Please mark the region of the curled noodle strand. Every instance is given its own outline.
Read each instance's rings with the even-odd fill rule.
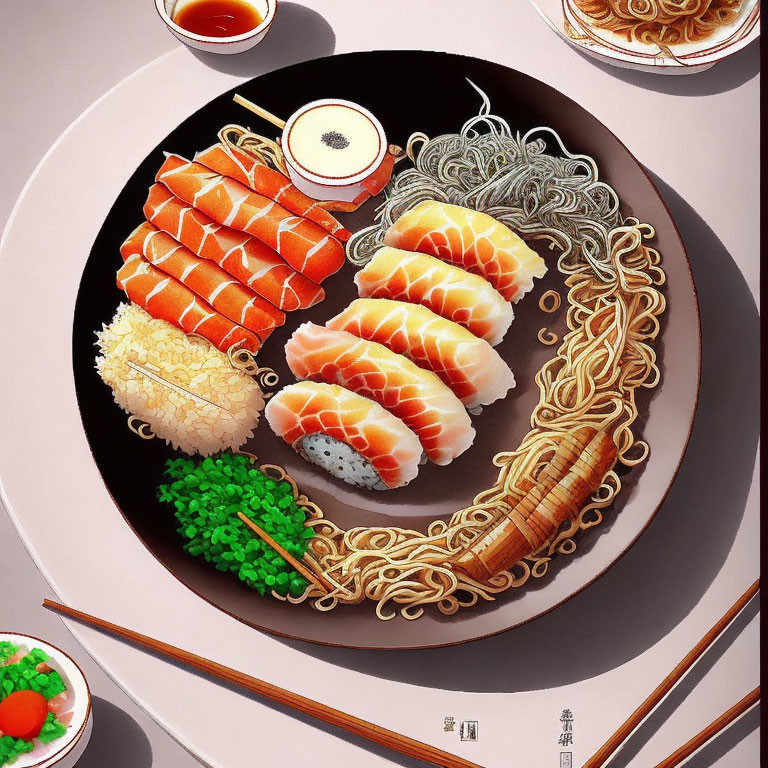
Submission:
[[[348,257],[355,263],[366,263],[393,221],[423,199],[442,200],[482,210],[528,236],[548,239],[560,248],[558,263],[567,290],[566,331],[554,356],[535,375],[540,397],[531,417],[530,429],[516,450],[497,454],[493,461],[499,472],[493,486],[479,493],[471,505],[429,525],[426,533],[395,527],[341,529],[318,512],[307,521],[315,533],[308,546],[333,589],[326,595],[310,598],[319,611],[373,599],[379,619],[416,619],[431,605],[447,616],[546,574],[554,555],[574,552],[573,534],[596,525],[622,488],[620,478],[612,468],[575,520],[569,520],[537,551],[482,583],[451,567],[451,560],[496,520],[507,499],[521,497],[550,458],[563,435],[586,425],[609,431],[618,449],[618,463],[631,468],[647,459],[649,445],[636,438],[632,428],[639,415],[634,396],[638,388],[655,386],[661,377],[652,344],[658,335],[665,301],[659,289],[664,280],[659,253],[646,243],[654,236],[653,228],[635,219],[621,219],[617,194],[599,179],[594,159],[568,152],[555,132],[542,128],[513,136],[506,122],[492,115],[486,97],[478,115],[465,123],[460,134],[448,134],[431,139],[416,133],[407,146],[415,164],[392,180],[374,226],[355,235],[348,243]],[[547,153],[548,141],[558,153]]]
[[[650,44],[664,45],[696,42],[709,36],[720,27],[733,23],[738,18],[742,5],[742,0],[571,0],[599,28],[612,31],[622,36],[629,42],[633,41]]]

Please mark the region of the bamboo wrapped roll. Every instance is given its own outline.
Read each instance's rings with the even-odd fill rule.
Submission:
[[[511,567],[522,558],[536,551],[552,537],[566,520],[577,516],[583,506],[597,489],[617,458],[617,447],[607,432],[589,427],[582,427],[571,434],[565,435],[548,464],[542,470],[533,487],[502,516],[498,522],[454,558],[452,566],[474,579],[482,582]]]

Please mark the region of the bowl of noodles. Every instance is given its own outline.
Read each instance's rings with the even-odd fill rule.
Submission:
[[[561,36],[593,57],[617,66],[671,74],[688,74],[706,70],[721,60],[741,50],[758,37],[760,9],[758,0],[550,0],[540,4],[549,22],[557,15],[558,22],[552,25]]]

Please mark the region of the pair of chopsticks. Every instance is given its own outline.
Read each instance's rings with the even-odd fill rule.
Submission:
[[[613,759],[622,747],[714,643],[736,619],[759,590],[759,578],[740,597],[658,686],[585,764],[582,768],[600,768]],[[760,701],[760,686],[758,686],[654,768],[673,768],[686,760],[710,741],[719,733],[744,715]]]
[[[335,726],[397,752],[445,768],[482,768],[475,763],[287,690],[169,644],[47,599],[42,602],[44,607],[181,663],[217,679],[236,685],[266,698]],[[595,754],[582,768],[600,768],[613,758],[625,743],[744,609],[759,590],[759,579],[750,587]],[[712,740],[715,736],[750,710],[761,699],[759,686],[654,768],[674,768]]]

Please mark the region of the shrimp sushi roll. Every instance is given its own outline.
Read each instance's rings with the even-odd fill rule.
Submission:
[[[446,465],[472,445],[475,434],[470,418],[461,402],[435,374],[419,367],[403,356],[378,343],[359,338],[345,331],[334,330],[308,322],[298,327],[285,347],[287,362],[293,373],[299,378],[340,385],[360,395],[375,401],[404,422],[418,437],[429,459],[438,465]]]
[[[255,353],[259,350],[262,341],[256,334],[223,316],[186,286],[172,277],[165,274],[138,254],[131,254],[117,272],[117,285],[131,301],[144,309],[153,317],[170,323],[189,335],[196,334],[204,337],[221,351],[226,352],[232,347],[239,346]]]
[[[394,247],[424,253],[456,265],[488,280],[506,300],[516,302],[533,287],[533,279],[543,277],[547,270],[544,260],[509,228],[489,215],[471,209],[427,199],[418,204],[398,218],[386,233],[384,244]]]
[[[156,181],[162,183],[177,197],[199,210],[219,224],[254,236],[276,251],[296,270],[317,284],[340,269],[346,260],[342,244],[316,223],[291,213],[271,199],[253,191],[236,180],[216,173],[199,163],[189,162],[177,155],[168,155],[156,176]]]
[[[422,305],[444,318],[465,327],[476,336],[496,345],[502,340],[514,317],[512,306],[484,279],[431,256],[401,250],[386,246],[379,249],[365,267],[359,271],[354,278],[360,297],[393,299]]]
[[[254,191],[275,201],[291,212],[315,222],[339,240],[347,241],[351,235],[319,202],[308,197],[292,184],[289,178],[282,173],[263,164],[248,152],[238,147],[219,143],[195,155],[195,161],[224,176],[228,176],[244,184]]]
[[[264,415],[272,430],[307,460],[347,483],[369,489],[384,490],[405,486],[417,476],[422,450],[418,437],[402,421],[375,402],[336,385],[304,381],[286,387],[269,399]]]
[[[286,321],[284,313],[250,289],[242,284],[210,260],[199,258],[164,231],[156,229],[151,223],[144,222],[130,234],[121,247],[121,254],[124,260],[135,254],[141,255],[150,263],[166,274],[176,279],[209,304],[223,316],[253,332],[263,341],[280,325]]]
[[[408,358],[422,368],[432,371],[446,384],[468,409],[475,409],[505,397],[508,391],[516,385],[512,371],[490,344],[456,323],[441,317],[424,306],[389,300],[364,298],[353,301],[349,307],[326,323],[327,328],[348,332],[360,338],[376,342]]]

